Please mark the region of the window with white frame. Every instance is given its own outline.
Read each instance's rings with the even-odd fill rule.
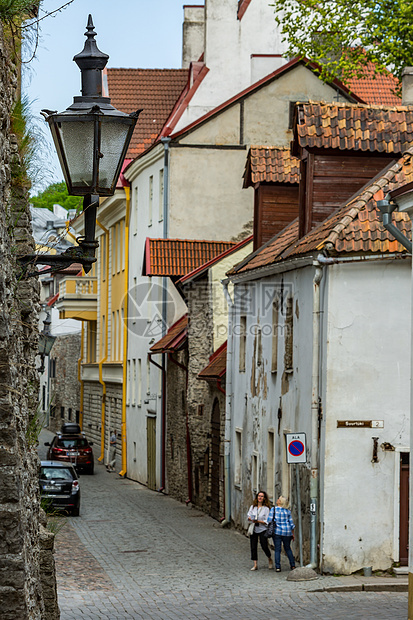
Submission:
[[[275,471],[275,433],[272,429],[268,431],[267,461],[267,493],[271,502],[274,502]]]
[[[149,194],[148,215],[148,225],[150,226],[152,225],[153,215],[153,176],[152,174],[149,178]]]
[[[246,316],[240,316],[239,343],[239,372],[245,372],[246,360]]]
[[[137,386],[136,377],[136,359],[132,359],[132,405],[135,406],[136,404],[136,384]]]
[[[285,349],[284,354],[284,367],[286,372],[293,372],[293,298],[290,294],[287,299],[286,306],[286,312],[284,330]]]
[[[126,390],[126,405],[129,406],[130,404],[130,398],[131,378],[130,374],[131,370],[131,363],[128,359],[127,363]]]
[[[279,326],[279,299],[277,298],[272,305],[272,348],[271,371],[273,373],[277,372],[278,366],[278,348]]]
[[[150,367],[151,365],[149,359],[148,357],[147,362],[147,391],[146,389],[147,395],[150,395],[150,372],[151,368]]]
[[[132,220],[132,231],[134,235],[137,235],[138,229],[138,187],[135,187],[134,194]]]
[[[242,429],[235,429],[235,442],[234,465],[234,485],[240,488],[242,480]]]
[[[139,357],[138,362],[138,385],[137,383],[138,391],[138,399],[137,403],[140,408],[142,404],[142,361]]]
[[[159,211],[158,220],[161,222],[163,219],[164,197],[164,169],[162,168],[159,172]]]
[[[258,452],[254,451],[252,455],[252,459],[251,476],[252,489],[255,495],[258,492],[259,488],[259,457]]]

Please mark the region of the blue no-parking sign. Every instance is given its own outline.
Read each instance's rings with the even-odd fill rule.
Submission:
[[[306,433],[286,433],[286,445],[287,463],[305,463],[307,459],[306,456]]]

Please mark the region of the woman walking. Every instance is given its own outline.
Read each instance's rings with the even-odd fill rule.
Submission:
[[[264,552],[268,559],[269,569],[273,568],[273,564],[270,551],[268,547],[268,541],[265,535],[267,528],[267,521],[269,513],[270,505],[267,494],[263,491],[259,491],[256,496],[248,512],[248,522],[254,525],[253,531],[250,535],[251,558],[254,564],[250,571],[254,571],[258,570],[258,538]]]
[[[291,513],[288,507],[288,501],[284,496],[280,496],[277,500],[276,507],[272,507],[269,513],[268,523],[274,519],[275,523],[275,528],[273,537],[275,552],[275,562],[276,572],[281,572],[281,545],[283,544],[285,552],[289,560],[291,570],[295,569],[295,560],[290,545],[292,540],[294,540],[294,533],[295,525],[293,522]]]

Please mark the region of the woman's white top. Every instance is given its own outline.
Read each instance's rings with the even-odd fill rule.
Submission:
[[[265,506],[261,507],[251,505],[248,512],[248,519],[253,520],[257,520],[264,521],[266,524],[269,514],[269,508]],[[267,529],[267,525],[261,524],[255,524],[254,533],[262,533]]]

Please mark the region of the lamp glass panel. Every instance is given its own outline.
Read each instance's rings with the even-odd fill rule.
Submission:
[[[82,186],[91,187],[93,182],[93,159],[94,137],[94,121],[77,121],[72,122],[70,121],[62,122],[60,126],[61,137],[65,153],[71,181],[74,188]]]
[[[114,177],[117,171],[120,159],[122,155],[125,143],[131,125],[125,123],[113,122],[101,122],[101,140],[100,151],[103,156],[99,161],[99,188],[111,188],[116,180]]]

